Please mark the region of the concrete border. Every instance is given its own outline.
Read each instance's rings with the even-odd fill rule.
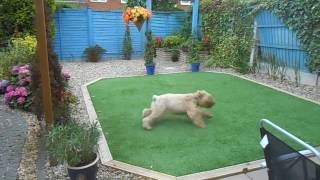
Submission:
[[[126,76],[122,76],[110,77],[99,78],[83,85],[81,87],[82,92],[86,107],[89,117],[90,122],[97,123],[101,134],[98,145],[98,150],[102,164],[108,166],[119,169],[136,174],[155,179],[171,180],[175,179],[180,180],[207,179],[218,179],[248,172],[258,170],[264,168],[262,164],[266,161],[264,159],[231,166],[226,167],[208,171],[191,174],[177,177],[144,168],[132,165],[119,161],[113,160],[112,155],[108,146],[106,137],[104,135],[100,123],[97,118],[97,114],[96,113],[89,93],[87,87],[88,86],[100,80],[107,79],[121,78],[138,77],[142,77],[147,75],[130,75]],[[272,86],[267,84],[258,82],[254,80],[235,74],[226,72],[210,71],[202,71],[204,72],[220,74],[225,74],[255,83],[275,90],[310,102],[320,105],[320,102],[315,101]],[[166,73],[160,73],[159,75],[177,74],[189,72],[190,71],[180,71],[182,72]]]

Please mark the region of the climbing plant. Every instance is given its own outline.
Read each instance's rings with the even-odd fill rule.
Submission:
[[[147,31],[146,30],[145,35],[147,41],[145,45],[145,49],[144,54],[145,65],[150,65],[154,64],[153,58],[154,59],[156,56],[156,52],[155,43],[152,36],[152,31]]]
[[[202,21],[202,34],[209,39],[211,55],[207,64],[210,66],[231,67],[243,73],[247,72],[250,53],[251,42],[253,30],[253,17],[250,13],[252,10],[252,2],[233,0],[203,0],[200,5]]]
[[[269,0],[264,2],[263,2],[258,6],[257,10],[263,9],[267,9],[272,11],[276,14],[281,17],[285,24],[286,24],[295,31],[303,46],[310,56],[310,60],[308,64],[310,70],[313,71],[320,68],[320,1],[318,0]]]
[[[124,60],[129,60],[131,59],[132,51],[133,51],[132,44],[130,29],[129,25],[128,27],[127,25],[126,28],[123,44],[123,56]]]

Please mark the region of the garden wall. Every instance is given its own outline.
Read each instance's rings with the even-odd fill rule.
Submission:
[[[83,52],[85,48],[98,44],[107,50],[104,56],[104,59],[122,59],[122,52],[123,40],[125,32],[125,26],[122,17],[122,11],[118,10],[112,11],[99,11],[86,8],[84,9],[63,9],[57,12],[55,16],[56,32],[54,43],[55,50],[62,61],[79,61],[83,59]],[[163,37],[175,32],[179,31],[184,22],[184,18],[187,16],[187,12],[153,12],[152,23],[152,30],[155,36]],[[146,29],[145,24],[140,33],[137,29],[134,24],[130,23],[133,51],[133,57],[143,57],[145,39],[144,34]]]

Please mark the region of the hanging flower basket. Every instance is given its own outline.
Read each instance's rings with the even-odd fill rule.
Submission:
[[[149,19],[152,15],[152,13],[150,11],[143,7],[139,6],[136,6],[132,8],[130,7],[129,6],[123,14],[123,18],[126,25],[128,25],[130,21],[134,23],[140,32],[145,21]]]

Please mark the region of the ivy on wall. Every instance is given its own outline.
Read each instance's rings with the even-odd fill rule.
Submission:
[[[308,63],[309,69],[312,71],[320,69],[320,1],[318,0],[268,0],[268,1],[261,3],[257,10],[264,9],[271,10],[280,17],[281,17],[284,22],[297,33],[297,35],[306,51],[310,54],[310,60]]]
[[[202,0],[200,5],[202,22],[202,31],[204,36],[210,39],[211,45],[211,56],[206,65],[227,68],[233,68],[242,73],[245,73],[249,70],[248,63],[250,55],[251,42],[253,34],[253,17],[250,13],[252,10],[252,5],[250,2],[237,0]]]

